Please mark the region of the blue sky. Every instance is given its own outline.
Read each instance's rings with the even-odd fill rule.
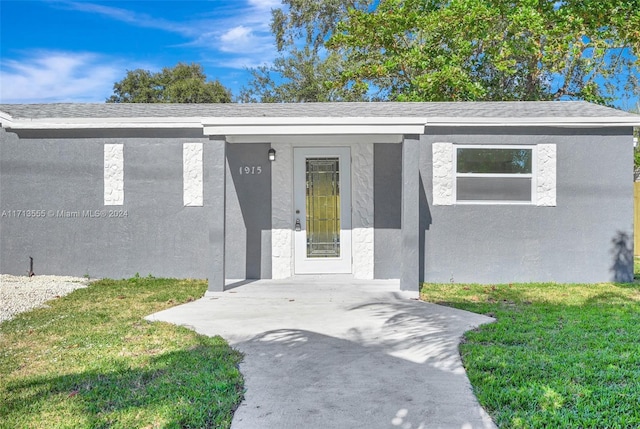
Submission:
[[[280,6],[281,0],[226,0],[172,1],[142,0],[134,1],[0,0],[0,103],[78,102],[104,102],[112,93],[113,83],[122,79],[128,70],[140,68],[154,71],[173,66],[179,62],[201,63],[209,79],[218,79],[237,96],[250,77],[246,68],[270,63],[276,55],[273,37],[270,30],[271,9]],[[633,108],[639,99],[637,95],[616,104],[625,109]]]
[[[68,102],[103,102],[112,93],[113,83],[123,78],[128,70],[140,68],[156,71],[180,62],[196,62],[202,64],[209,79],[217,78],[236,95],[249,78],[246,68],[268,63],[275,58],[276,53],[269,27],[272,8],[279,6],[281,0],[143,1],[46,1],[0,0],[0,103]]]

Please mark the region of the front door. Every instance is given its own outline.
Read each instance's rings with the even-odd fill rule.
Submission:
[[[294,210],[295,260],[294,265],[296,274],[335,273],[352,273],[351,236],[351,214],[350,147],[323,147],[321,148],[294,148]]]

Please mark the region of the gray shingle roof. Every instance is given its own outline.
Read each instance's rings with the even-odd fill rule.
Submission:
[[[13,120],[56,118],[124,118],[167,117],[186,118],[209,117],[427,117],[472,118],[566,118],[588,117],[637,118],[637,115],[606,107],[584,102],[437,102],[415,103],[378,102],[376,103],[307,103],[285,104],[136,104],[129,103],[117,104],[104,103],[100,104],[59,103],[55,104],[0,104],[0,111],[11,116]]]

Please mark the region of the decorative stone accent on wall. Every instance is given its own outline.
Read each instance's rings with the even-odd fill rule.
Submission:
[[[537,164],[536,203],[539,206],[556,206],[557,165],[557,149],[555,144],[539,144],[537,147]]]
[[[277,151],[277,161],[271,163],[272,172],[272,278],[277,279],[291,278],[293,272],[292,268],[293,260],[293,238],[292,221],[293,199],[293,149],[291,144],[275,144],[270,145]]]
[[[351,155],[352,159],[352,232],[353,276],[357,279],[374,279],[374,204],[373,197],[374,167],[373,144],[356,143],[352,145]]]
[[[124,167],[123,144],[104,144],[104,205],[123,205],[124,201]]]
[[[203,206],[203,143],[183,143],[183,198],[184,206]]]
[[[433,159],[433,205],[453,205],[453,182],[454,178],[453,161],[453,143],[433,143],[432,147]]]

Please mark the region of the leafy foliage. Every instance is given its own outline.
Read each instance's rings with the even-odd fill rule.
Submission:
[[[250,70],[252,78],[248,86],[241,91],[240,100],[244,102],[261,102],[265,103],[286,102],[319,102],[342,101],[364,101],[364,91],[362,87],[351,86],[339,87],[331,86],[332,82],[339,78],[343,66],[341,57],[334,53],[330,53],[324,57],[308,47],[300,49],[292,48],[287,55],[280,55],[271,66],[261,66]]]
[[[249,69],[253,77],[248,86],[241,91],[240,100],[246,102],[314,102],[337,101],[363,101],[366,97],[366,87],[348,84],[339,86],[332,85],[345,70],[345,58],[337,53],[325,51],[324,44],[333,31],[338,22],[346,17],[349,9],[366,9],[372,1],[342,0],[283,0],[283,7],[273,10],[271,27],[279,54],[272,65]],[[304,41],[304,45],[300,46],[300,41]]]
[[[128,71],[126,77],[121,81],[114,83],[114,94],[107,99],[107,103],[226,103],[231,102],[231,92],[218,81],[207,81],[201,65],[194,63],[190,64],[178,63],[174,68],[164,67],[161,72],[153,73],[147,70],[139,69]]]
[[[518,2],[507,0],[381,0],[374,10],[351,8],[337,27],[327,46],[344,56],[348,65],[334,85],[340,87],[348,85],[379,89],[381,97],[403,101],[507,100],[551,100],[563,98],[580,99],[605,104],[610,103],[619,91],[632,93],[638,89],[640,38],[640,2],[636,0],[526,0]]]

